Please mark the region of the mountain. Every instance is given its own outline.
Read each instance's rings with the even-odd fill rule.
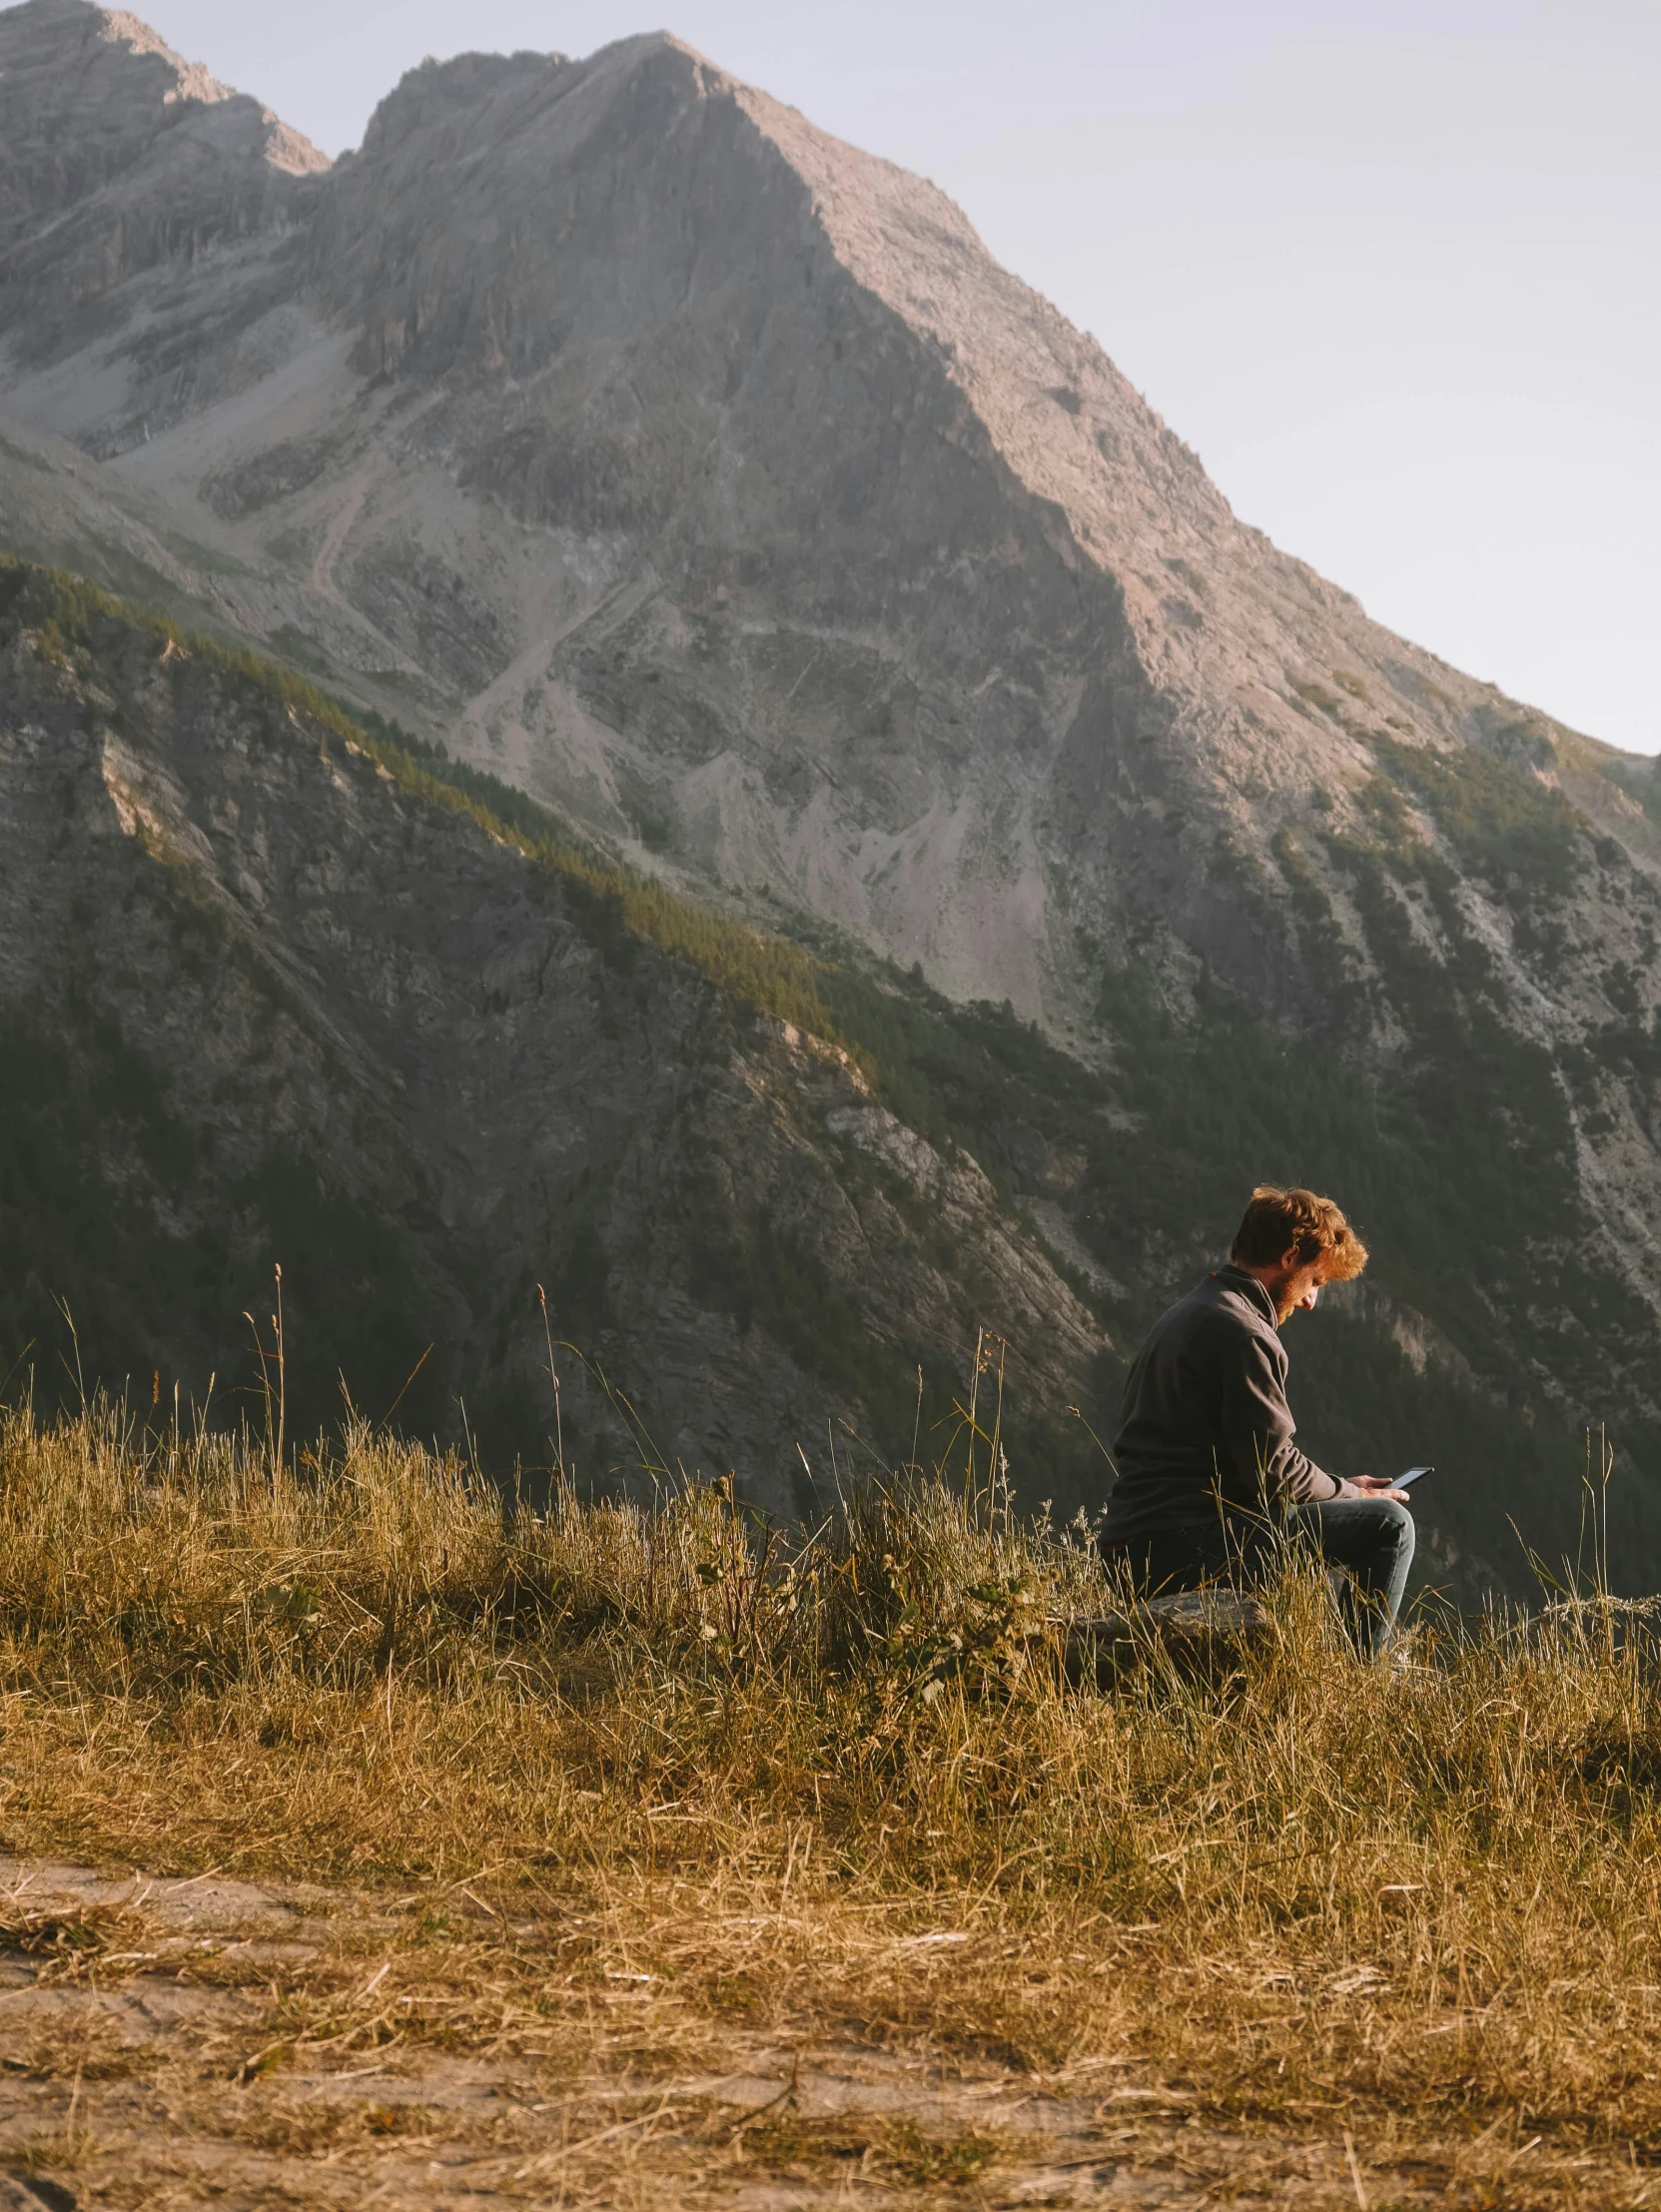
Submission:
[[[1091,1307],[1056,1323],[1082,1373],[1087,1323],[1118,1355],[1263,1174],[1318,1179],[1354,1205],[1376,1249],[1366,1286],[1297,1355],[1310,1440],[1363,1465],[1391,1450],[1462,1461],[1447,1543],[1497,1562],[1514,1508],[1547,1545],[1572,1540],[1583,1427],[1607,1422],[1621,1451],[1615,1509],[1632,1574],[1661,1571],[1656,977],[1661,795],[1649,766],[1567,730],[1378,627],[1356,602],[1236,518],[1197,460],[1090,341],[996,263],[933,187],[838,143],[665,36],[629,40],[588,59],[472,56],[413,72],[379,109],[361,149],[331,167],[254,103],[226,95],[132,21],[70,0],[33,0],[0,16],[0,498],[7,542],[306,674],[367,731],[395,726],[542,807],[579,843],[717,918],[814,948],[825,1015],[887,1111],[974,1160]],[[796,1379],[746,1426],[756,1379],[736,1366],[700,1401],[632,1319],[614,1344],[700,1424],[778,1458]],[[500,1187],[508,1124],[479,1124],[476,1173]],[[897,1344],[871,1278],[849,1292]],[[591,1134],[579,1144],[606,1189],[618,1170]],[[153,1007],[122,1033],[154,1052]],[[1062,1404],[1061,1362],[1034,1400]],[[958,1358],[975,1300],[957,1293]],[[366,1219],[392,1202],[370,1176]]]
[[[158,1404],[181,1376],[201,1392],[200,1351],[246,1310],[263,1341],[282,1266],[291,1435],[340,1413],[343,1383],[361,1411],[444,1426],[459,1394],[490,1438],[534,1449],[555,1418],[549,1364],[562,1374],[564,1445],[581,1474],[647,1461],[745,1469],[753,1491],[779,1510],[809,1510],[828,1423],[858,1410],[886,1441],[950,1414],[954,1363],[980,1324],[1007,1343],[1011,1433],[1040,1433],[1089,1382],[1103,1333],[972,1158],[930,1143],[881,1106],[856,1058],[724,994],[703,974],[755,940],[628,913],[628,886],[576,850],[525,837],[278,671],[130,615],[101,595],[18,565],[0,569],[0,974],[6,997],[0,1183],[12,1244],[35,1263],[0,1289],[0,1317],[13,1341],[50,1326],[48,1291],[70,1297],[83,1336],[126,1347]],[[592,1371],[543,1334],[539,1291],[552,1334],[605,1365],[614,1344],[647,1380],[631,1422]],[[773,987],[811,990],[811,962]]]

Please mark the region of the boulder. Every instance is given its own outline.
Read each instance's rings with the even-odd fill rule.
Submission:
[[[1259,1600],[1225,1589],[1175,1593],[1094,1617],[1077,1619],[1065,1625],[1063,1656],[1067,1680],[1076,1685],[1093,1681],[1103,1688],[1161,1651],[1184,1669],[1202,1673],[1233,1662],[1243,1647],[1261,1637],[1268,1625],[1268,1608]]]

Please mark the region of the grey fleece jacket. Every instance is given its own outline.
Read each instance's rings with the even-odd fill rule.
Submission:
[[[1212,1273],[1158,1320],[1129,1372],[1114,1450],[1118,1469],[1104,1534],[1111,1543],[1216,1524],[1220,1500],[1225,1511],[1249,1513],[1332,1498],[1340,1486],[1297,1449],[1284,1389],[1288,1363],[1268,1291],[1253,1277],[1231,1264]]]

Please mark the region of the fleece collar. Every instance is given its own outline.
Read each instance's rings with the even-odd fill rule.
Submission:
[[[1277,1319],[1272,1298],[1264,1285],[1255,1277],[1231,1263],[1227,1263],[1214,1272],[1214,1278],[1252,1300],[1271,1324],[1276,1324]]]

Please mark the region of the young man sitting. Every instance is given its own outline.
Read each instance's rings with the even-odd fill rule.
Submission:
[[[1367,1251],[1335,1203],[1306,1190],[1258,1186],[1247,1207],[1226,1265],[1208,1276],[1157,1321],[1129,1374],[1115,1450],[1118,1470],[1103,1538],[1110,1558],[1126,1559],[1147,1594],[1194,1589],[1220,1579],[1246,1584],[1263,1575],[1284,1538],[1311,1545],[1346,1577],[1345,1616],[1356,1644],[1369,1657],[1384,1648],[1399,1608],[1414,1548],[1414,1530],[1405,1495],[1384,1477],[1331,1477],[1298,1451],[1284,1389],[1288,1362],[1279,1331],[1295,1311],[1312,1309],[1324,1284],[1358,1276]]]

